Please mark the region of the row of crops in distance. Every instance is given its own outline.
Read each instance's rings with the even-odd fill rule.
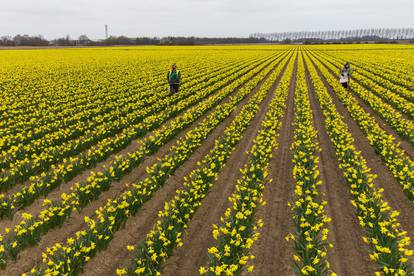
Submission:
[[[0,50],[0,57],[0,275],[247,275],[412,275],[414,271],[414,102],[414,47],[409,45],[250,45],[242,46],[120,47],[32,50]],[[183,75],[179,93],[170,96],[166,75],[174,62]],[[345,62],[351,63],[352,72],[348,89],[343,88],[337,79]]]

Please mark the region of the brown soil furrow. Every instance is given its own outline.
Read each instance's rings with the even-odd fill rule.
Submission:
[[[310,101],[313,112],[315,129],[318,131],[318,138],[321,149],[319,156],[320,160],[319,167],[321,179],[323,183],[320,189],[322,196],[328,203],[326,209],[327,215],[333,220],[328,224],[329,230],[329,241],[335,246],[328,251],[328,258],[334,272],[340,275],[372,275],[375,270],[374,264],[368,258],[367,250],[360,237],[363,235],[362,230],[358,223],[356,215],[350,202],[351,198],[349,193],[348,186],[339,167],[338,161],[335,154],[335,150],[326,131],[325,120],[321,109],[316,98],[314,90],[309,78],[309,74],[306,67],[306,74],[309,90]]]
[[[114,160],[117,155],[125,153],[130,152],[139,148],[136,144],[136,142],[146,137],[152,133],[150,132],[143,137],[139,138],[133,140],[128,147],[121,150],[112,154],[106,159],[98,163],[91,169],[97,172],[100,172],[104,170],[104,166],[110,164]],[[57,196],[59,198],[61,193],[70,190],[70,186],[74,183],[81,181],[87,178],[91,170],[87,168],[87,169],[70,181],[63,183],[58,188],[56,188],[60,190],[56,193],[54,191],[48,195],[48,198],[52,199]],[[30,180],[25,180],[27,181],[20,182],[6,191],[5,190],[4,194],[11,195],[17,192],[23,188],[21,187],[30,186]],[[167,123],[186,111],[187,109],[167,120],[163,125],[167,124]],[[90,148],[83,150],[80,154],[87,154]],[[50,168],[45,171],[47,173],[53,170]],[[58,165],[63,162],[60,161],[53,165]],[[228,81],[225,85],[229,85],[232,81]],[[193,86],[186,88],[187,90],[191,90]],[[118,133],[113,136],[119,136],[120,133]],[[72,140],[80,139],[78,138],[70,139]],[[181,99],[179,102],[183,101],[185,99]],[[262,64],[266,62],[265,60]],[[162,112],[159,111],[155,113]],[[152,105],[148,105],[148,107]],[[23,211],[19,211],[20,213]],[[93,145],[96,146],[96,144]]]
[[[12,220],[4,219],[0,221],[0,233],[2,233],[6,227],[11,228],[22,220],[22,213],[29,213],[35,216],[42,210],[42,205],[45,198],[52,200],[59,200],[62,194],[63,193],[71,193],[71,187],[80,182],[85,182],[91,172],[102,172],[115,160],[116,156],[120,155],[124,156],[128,153],[138,150],[140,146],[139,142],[153,134],[153,132],[163,126],[161,126],[148,133],[144,137],[133,140],[130,145],[118,152],[111,155],[105,160],[98,163],[92,169],[86,170],[70,181],[63,183],[57,188],[48,194],[47,197],[41,197],[28,206],[21,210],[17,211]],[[183,137],[186,131],[182,131],[171,141],[163,146],[164,150],[160,150],[154,155],[147,158],[154,161],[159,156],[164,156],[163,152],[167,152],[170,146],[174,144],[180,137]],[[142,173],[137,170],[133,170],[120,181],[123,183],[128,183],[133,181],[142,176]],[[118,194],[120,189],[124,189],[124,186],[117,183],[116,185],[112,185],[110,189],[118,189]],[[166,121],[163,125],[167,124],[185,112],[184,110],[183,112]],[[193,122],[192,126],[197,124],[197,122],[201,121],[206,115]],[[140,165],[145,168],[145,165]],[[229,81],[226,85],[231,83]],[[222,101],[226,101],[227,98]]]
[[[412,145],[408,142],[402,138],[400,136],[396,131],[392,129],[390,125],[387,123],[367,104],[354,92],[352,90],[352,84],[351,82],[350,90],[352,93],[354,97],[359,103],[363,109],[373,117],[374,117],[376,121],[382,129],[383,129],[389,134],[390,134],[395,137],[396,141],[401,144],[400,145],[400,146],[406,153],[411,159],[414,159],[414,149]],[[326,67],[325,63],[321,62],[324,64],[326,69],[334,76],[336,76],[333,71]],[[403,114],[404,113],[399,112],[405,119],[410,120],[410,119]],[[369,92],[372,93],[374,92]]]
[[[367,105],[363,100],[354,93],[355,98],[359,103],[363,109],[373,117],[374,117],[376,121],[382,129],[384,129],[387,133],[392,135],[396,140],[396,142],[400,143],[400,148],[404,150],[406,155],[410,157],[413,161],[414,159],[414,148],[409,142],[405,140],[387,123],[381,118],[380,118],[378,114],[372,110],[372,108]]]
[[[345,106],[340,102],[332,88],[318,70],[319,75],[327,88],[339,113],[342,115],[354,137],[356,142],[355,147],[361,151],[367,162],[368,167],[372,169],[372,173],[376,174],[377,178],[375,182],[378,188],[384,188],[383,199],[389,203],[392,208],[399,211],[400,213],[398,220],[401,224],[402,228],[408,232],[408,236],[412,239],[414,238],[414,216],[412,215],[414,212],[414,207],[405,194],[404,194],[400,185],[393,176],[381,159],[380,155],[376,153],[373,147],[369,143],[368,139],[359,127],[354,119],[350,115]]]
[[[166,154],[179,137],[183,136],[186,132],[181,132],[177,137],[165,145],[156,153],[145,160],[140,166],[124,177],[121,181],[113,183],[108,191],[103,192],[98,200],[92,202],[79,213],[74,213],[70,219],[60,228],[54,229],[47,233],[36,247],[29,248],[21,252],[16,262],[10,262],[4,271],[11,275],[19,274],[31,269],[36,263],[41,261],[41,254],[47,247],[51,247],[58,242],[64,242],[67,238],[86,226],[84,223],[84,216],[94,217],[96,208],[97,209],[106,203],[108,199],[113,198],[121,193],[125,188],[125,183],[130,183],[137,180],[146,173],[146,167],[152,165],[159,158]],[[158,207],[162,205],[166,196],[170,197],[181,182],[182,177],[192,170],[197,162],[212,148],[214,141],[223,131],[229,121],[225,119],[211,134],[204,144],[176,171],[174,175],[169,178],[162,189],[156,193],[151,201],[144,205],[140,213],[151,213],[156,219]],[[137,215],[136,220],[126,223],[127,227],[133,229],[137,228],[137,221],[142,220],[142,216]],[[210,111],[195,122],[189,129],[193,128],[196,124],[207,116],[212,111]],[[122,236],[125,229],[120,229],[115,237]],[[145,222],[142,227],[149,227],[153,223]]]
[[[39,214],[42,209],[43,200],[46,198],[52,200],[59,200],[62,194],[71,192],[71,188],[77,183],[85,182],[88,176],[92,173],[102,172],[114,161],[116,156],[120,155],[124,155],[129,152],[135,152],[139,147],[139,142],[142,138],[132,141],[128,147],[115,154],[113,154],[105,160],[100,162],[94,167],[90,169],[86,170],[77,176],[73,179],[67,182],[62,184],[51,192],[45,197],[41,197],[34,201],[31,205],[27,206],[23,209],[16,212],[12,220],[3,219],[0,223],[0,228],[2,232],[5,227],[12,227],[18,223],[22,220],[22,213],[29,213],[35,216]],[[135,170],[130,173],[131,177],[139,177],[139,174],[135,176],[136,172]],[[111,188],[115,186],[120,186],[118,185],[113,185]],[[158,152],[155,156],[159,156]],[[154,157],[149,157],[150,160]],[[177,140],[175,137],[173,141]]]
[[[253,263],[254,267],[253,274],[266,276],[269,275],[289,275],[293,274],[292,267],[292,248],[285,240],[285,236],[289,233],[293,231],[293,224],[291,218],[291,214],[287,206],[289,200],[294,190],[294,182],[292,172],[293,167],[292,160],[292,153],[290,149],[293,139],[294,102],[293,97],[295,86],[297,67],[297,61],[295,61],[295,66],[288,95],[286,111],[282,120],[282,124],[278,141],[279,147],[274,150],[272,159],[270,163],[270,176],[273,180],[264,190],[263,197],[267,204],[260,207],[255,217],[263,219],[264,226],[260,231],[260,236],[251,249],[251,253],[255,256]]]
[[[382,98],[381,99],[380,93],[381,95],[381,91],[375,91],[377,92],[372,91],[371,87],[368,86],[362,83],[361,79],[352,78],[350,84],[350,88],[352,88],[352,82],[356,82],[357,83],[371,94],[379,98],[380,100],[389,105],[399,113],[401,114],[402,118],[406,119],[407,120],[412,120],[408,115],[401,111],[398,107],[387,100]],[[328,71],[336,77],[338,77],[336,73],[329,68],[328,67]],[[382,85],[371,79],[374,83],[375,83],[380,87],[386,89],[388,89]],[[322,61],[318,56],[319,61],[321,61],[324,65],[328,62],[327,61]],[[403,96],[397,94],[397,93],[393,92],[393,93],[406,100]],[[336,66],[333,62],[329,60],[329,63],[333,65],[334,66]],[[354,93],[355,97],[359,98],[359,96]],[[371,78],[369,78],[365,76],[364,78],[369,79]]]
[[[62,183],[61,185],[52,191],[45,197],[41,197],[36,200],[30,205],[21,210],[17,211],[15,216],[12,221],[8,221],[4,219],[0,219],[0,229],[4,229],[6,227],[10,227],[16,223],[16,218],[19,222],[21,219],[21,213],[28,212],[34,215],[38,214],[43,201],[46,197],[51,200],[59,199],[62,193],[69,193],[71,188],[75,183],[80,182],[84,182],[93,170],[95,173],[104,171],[106,166],[107,167],[114,161],[116,156],[124,155],[130,152],[136,151],[139,147],[139,141],[141,141],[149,136],[151,136],[154,131],[167,124],[179,116],[185,113],[189,109],[185,109],[185,110],[176,115],[169,119],[165,122],[159,127],[140,138],[135,139],[125,148],[108,156],[106,159],[98,163],[90,169],[86,169],[78,175],[73,179],[67,182]],[[5,194],[9,195],[13,194],[17,192],[25,186],[29,186],[30,181],[28,180],[15,186],[8,190]],[[88,151],[88,149],[82,152],[82,154],[86,154]],[[225,86],[229,85],[232,81],[228,81]],[[52,170],[49,168],[48,172]],[[58,163],[54,165],[60,164],[61,162]],[[119,134],[114,135],[118,136]],[[218,92],[214,92],[214,94]]]
[[[186,167],[180,172],[176,172],[174,178],[166,183],[162,189],[157,192],[149,202],[145,203],[143,207],[135,217],[131,217],[127,222],[125,227],[114,234],[114,242],[105,250],[98,253],[96,257],[86,264],[85,269],[85,275],[95,275],[114,274],[117,268],[127,266],[133,254],[125,249],[127,245],[134,245],[145,238],[145,236],[152,228],[154,224],[158,219],[157,215],[159,210],[163,208],[164,202],[169,200],[175,195],[175,191],[180,188],[183,182],[183,178],[192,170],[196,168],[196,164],[198,160],[202,159],[214,145],[214,141],[222,134],[224,130],[231,122],[243,106],[253,94],[252,92],[241,102],[233,113],[215,130],[215,134],[210,136],[205,143],[210,146],[199,152],[196,160],[192,158],[180,167]],[[255,91],[260,87],[264,80],[253,90]],[[118,256],[115,260],[111,256]]]
[[[227,199],[234,191],[235,181],[241,177],[240,169],[248,160],[248,156],[245,152],[252,146],[254,137],[255,137],[268,108],[268,105],[273,97],[273,93],[284,71],[283,70],[270,90],[267,96],[261,105],[258,113],[252,121],[248,130],[244,133],[242,138],[236,147],[228,161],[226,166],[220,174],[212,189],[211,189],[189,224],[188,229],[183,238],[184,246],[175,251],[173,256],[169,258],[164,267],[163,272],[164,275],[193,275],[197,273],[199,267],[206,264],[208,260],[207,249],[215,242],[211,235],[212,225],[220,223],[220,217],[231,204]]]

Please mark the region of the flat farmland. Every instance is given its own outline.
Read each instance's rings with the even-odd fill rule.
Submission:
[[[412,275],[414,271],[413,245],[414,231],[414,47],[407,45],[292,45],[107,47],[95,48],[0,50],[0,275],[349,275]],[[178,94],[170,95],[166,74],[174,62],[183,76]],[[339,82],[339,72],[347,61],[353,70],[347,90]]]

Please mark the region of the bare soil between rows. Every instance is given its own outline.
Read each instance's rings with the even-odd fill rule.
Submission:
[[[345,106],[342,104],[332,88],[321,74],[320,76],[333,100],[339,112],[344,118],[348,125],[356,141],[356,148],[361,151],[367,162],[368,167],[371,168],[371,172],[377,175],[376,181],[374,181],[378,188],[384,188],[383,196],[384,200],[388,202],[392,208],[399,211],[400,213],[398,220],[401,224],[402,228],[408,232],[408,236],[413,240],[414,236],[414,204],[410,202],[408,198],[404,193],[401,186],[387,167],[379,154],[377,154],[373,146],[371,146],[368,139],[356,122],[351,116]],[[361,102],[360,103],[362,107],[369,108]]]
[[[293,214],[288,205],[292,198],[295,186],[292,172],[293,168],[291,147],[294,131],[294,94],[297,65],[296,61],[278,139],[278,146],[273,152],[270,168],[272,182],[265,187],[263,197],[267,204],[259,207],[256,217],[263,220],[264,226],[260,231],[260,237],[251,249],[251,254],[255,256],[253,275],[293,275],[293,243],[285,240],[287,233],[294,233]],[[318,141],[321,149],[319,166],[322,183],[320,190],[322,199],[327,201],[326,212],[332,220],[329,224],[329,240],[334,246],[327,252],[332,271],[340,275],[372,275],[379,267],[369,259],[367,246],[362,242],[363,230],[359,223],[352,204],[348,185],[340,169],[333,145],[328,136],[324,117],[312,84],[308,69],[313,63],[305,64],[308,89],[314,120],[314,126],[318,133]],[[230,205],[228,198],[234,190],[235,182],[240,176],[240,168],[246,163],[248,156],[245,152],[251,145],[281,77],[285,72],[284,68],[261,104],[260,109],[234,150],[227,163],[190,222],[183,238],[183,247],[177,249],[162,267],[162,275],[198,275],[198,268],[208,263],[207,249],[215,242],[211,235],[212,225],[219,223],[221,217]],[[215,140],[219,137],[255,91],[260,87],[264,80],[239,104],[234,112],[212,131],[201,147],[180,167],[139,211],[136,215],[128,219],[124,227],[116,232],[108,248],[98,253],[86,264],[83,275],[114,275],[117,268],[128,266],[133,253],[126,250],[126,245],[135,245],[142,241],[158,219],[157,213],[182,185],[184,177],[197,167],[197,162],[207,155],[214,145]],[[86,207],[79,214],[75,212],[63,227],[51,230],[42,239],[39,245],[23,250],[15,262],[10,261],[5,270],[0,271],[0,275],[18,275],[29,270],[37,263],[41,261],[41,253],[58,242],[63,242],[77,231],[85,228],[84,216],[93,217],[96,209],[125,190],[127,184],[140,180],[146,174],[145,169],[167,153],[173,144],[189,130],[208,115],[209,111],[151,156],[147,157],[144,162],[121,180],[112,184],[111,188]],[[376,187],[384,189],[383,197],[392,208],[400,212],[398,219],[402,229],[407,230],[409,238],[414,239],[414,205],[407,199],[400,186],[373,148],[364,134],[320,72],[318,71],[338,111],[347,123],[354,138],[356,148],[360,150],[372,172],[378,176],[375,182]],[[50,193],[48,197],[55,199],[65,192],[76,182],[84,180],[90,171],[100,171],[113,159],[115,154],[93,168]],[[382,128],[402,142],[402,148],[413,158],[413,147],[404,141],[360,99],[356,97],[361,106],[375,118]],[[21,210],[12,221],[4,220],[0,221],[0,230],[14,226],[21,218]],[[41,199],[26,208],[26,212],[37,213],[41,208]],[[117,154],[124,154],[136,150],[137,146],[135,142]],[[279,63],[270,65],[275,68]]]
[[[170,148],[179,138],[184,136],[187,131],[192,129],[199,122],[208,116],[210,110],[179,135],[165,145],[153,155],[149,157],[137,168],[125,176],[119,181],[113,183],[108,191],[103,192],[98,200],[92,202],[79,213],[75,212],[69,220],[65,223],[63,227],[51,230],[45,235],[37,246],[24,250],[20,253],[16,262],[11,261],[7,266],[5,271],[13,275],[22,273],[31,269],[35,264],[41,260],[41,254],[47,247],[51,247],[58,242],[64,242],[66,238],[75,234],[75,232],[85,227],[84,220],[84,216],[94,217],[96,209],[102,206],[108,199],[113,198],[123,192],[126,188],[125,184],[135,182],[145,175],[147,166],[150,166],[169,151]],[[213,131],[203,145],[193,154],[191,158],[184,163],[163,186],[174,186],[168,182],[176,183],[175,185],[181,184],[180,180],[180,175],[186,175],[194,166],[210,149],[213,145],[214,140],[220,133],[224,128],[226,120]],[[158,203],[157,206],[161,206],[165,200],[156,193],[154,197]],[[29,208],[36,212],[40,209],[40,204],[38,201],[39,206],[32,205]],[[167,192],[168,196],[172,196],[177,186]],[[132,150],[137,146],[132,145],[123,151]],[[3,223],[15,223],[15,219],[11,222],[4,221]],[[232,93],[237,93],[239,87]],[[98,170],[103,168],[103,166],[99,166]],[[159,209],[154,206],[154,211]],[[149,227],[146,222],[144,227]],[[60,191],[54,191],[58,194]],[[223,101],[227,101],[228,97]],[[144,204],[143,209],[146,208]]]
[[[214,186],[203,201],[189,225],[188,230],[183,240],[184,246],[178,249],[170,259],[166,263],[162,272],[165,275],[193,275],[197,273],[199,267],[206,265],[208,261],[207,250],[215,241],[211,234],[212,228],[212,224],[220,224],[220,218],[228,207],[232,207],[227,198],[234,192],[236,181],[241,176],[240,169],[248,160],[249,156],[245,153],[253,145],[253,140],[261,126],[261,122],[265,115],[269,104],[273,97],[276,87],[285,71],[283,70],[269,91],[267,96],[261,104],[260,110],[250,124],[250,126],[243,135],[228,161],[226,166],[220,174],[218,179],[214,184]]]
[[[368,257],[368,252],[363,243],[361,238],[363,234],[362,229],[359,225],[356,215],[351,204],[351,198],[347,183],[344,178],[339,166],[334,147],[327,133],[324,117],[320,106],[315,94],[314,88],[311,82],[307,68],[312,65],[306,64],[306,75],[308,86],[311,105],[313,112],[315,129],[318,131],[318,141],[321,148],[319,166],[322,183],[321,190],[324,198],[328,203],[326,208],[327,214],[332,220],[328,225],[329,233],[329,240],[333,245],[328,254],[328,259],[332,267],[332,270],[339,275],[372,275],[375,271],[375,267]]]
[[[202,159],[214,145],[215,140],[222,134],[224,130],[231,122],[251,96],[259,89],[262,83],[260,83],[238,106],[236,110],[216,129],[214,130],[215,134],[210,136],[202,147],[206,149],[191,158],[191,159],[179,168],[183,170],[181,173],[174,173],[174,180],[170,183],[166,183],[162,189],[158,191],[150,201],[145,204],[151,206],[151,210],[142,210],[134,217],[129,220],[125,228],[115,234],[114,243],[109,246],[107,250],[101,252],[85,266],[85,275],[101,275],[105,272],[114,274],[117,268],[121,267],[128,266],[132,254],[126,250],[126,245],[134,245],[145,238],[145,236],[152,228],[154,224],[158,219],[157,214],[160,209],[162,209],[164,202],[169,200],[175,195],[175,191],[182,186],[184,176],[197,167],[196,163]],[[190,258],[194,256],[199,256],[194,251],[198,248],[197,243],[187,242],[184,238],[183,243],[191,245]],[[231,188],[227,191],[217,190],[219,194],[231,193]],[[246,142],[251,137],[247,134],[252,130],[246,130],[245,135]],[[207,225],[208,216],[204,218],[204,228],[208,228]],[[244,150],[235,150],[240,157],[240,153],[244,154]],[[198,211],[193,219],[192,223],[197,220]],[[109,260],[112,255],[118,256],[118,258]],[[212,197],[210,193],[204,200],[205,201]],[[193,229],[192,224],[189,227],[190,231]],[[201,206],[209,206],[209,204],[204,204]],[[239,145],[244,143],[240,140]],[[239,161],[234,160],[235,164]],[[226,166],[225,170],[230,166]],[[216,202],[215,204],[220,205]]]

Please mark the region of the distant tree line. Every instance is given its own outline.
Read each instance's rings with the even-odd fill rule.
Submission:
[[[258,43],[263,43],[267,41],[263,38],[256,38],[252,37],[244,38],[231,37],[219,38],[195,37],[173,37],[165,37],[160,40],[160,45],[196,45],[219,44],[235,44]]]
[[[301,39],[286,39],[277,42],[273,41],[270,43],[291,44],[304,44],[308,45],[315,44],[361,44],[366,43],[389,44],[396,44],[401,40],[381,38],[374,36],[366,36],[368,37],[353,38],[331,39],[321,39],[317,38]],[[414,43],[414,40],[403,40],[409,43]]]
[[[110,36],[109,38],[101,40],[90,40],[87,35],[82,35],[77,39],[73,39],[69,36],[55,39],[50,41],[41,36],[17,35],[14,37],[6,36],[0,37],[0,46],[10,46],[8,47],[17,46],[100,46],[123,45],[195,45],[218,44],[262,43],[267,41],[263,38],[238,38],[234,37],[224,38],[188,37],[174,37],[172,36],[160,38],[154,37],[137,37],[133,38],[124,36]]]
[[[304,32],[300,33],[259,34],[252,35],[248,38],[226,37],[222,38],[198,37],[178,37],[170,36],[161,38],[155,37],[142,37],[110,36],[109,38],[101,40],[90,40],[87,35],[81,35],[75,40],[68,35],[65,37],[55,39],[50,41],[41,36],[17,35],[13,37],[9,36],[0,37],[0,46],[12,47],[15,46],[63,46],[67,47],[82,46],[100,46],[123,45],[197,45],[220,44],[243,44],[266,43],[292,43],[311,44],[334,43],[363,43],[367,41],[372,41],[378,43],[396,43],[401,37],[390,38],[369,33],[365,35],[361,32],[356,32],[357,36],[352,32],[346,34],[352,36],[341,37],[342,33],[337,33],[321,32],[317,33],[313,32],[308,33]],[[414,39],[410,39],[408,43],[414,43]]]
[[[40,36],[19,35],[17,35],[13,37],[7,36],[0,37],[0,46],[47,46],[51,43],[48,40],[39,35]]]
[[[154,38],[146,37],[140,37],[132,38],[124,36],[111,36],[108,38],[103,40],[95,41],[89,41],[87,44],[90,46],[100,46],[121,45],[151,45],[158,44],[160,43],[160,39],[155,37]]]
[[[303,41],[314,41],[333,42],[337,41],[341,42],[354,41],[368,41],[385,42],[401,40],[414,40],[414,28],[375,28],[373,29],[365,29],[343,30],[317,31],[288,32],[274,33],[255,33],[250,35],[250,37],[267,39],[267,41],[280,42],[290,41],[294,42]]]

